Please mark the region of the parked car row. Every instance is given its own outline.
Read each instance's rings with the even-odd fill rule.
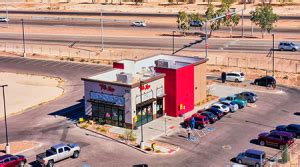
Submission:
[[[36,155],[36,162],[42,166],[53,167],[55,162],[57,162],[71,157],[74,158],[78,158],[80,153],[80,149],[79,145],[75,144],[58,144],[53,146],[45,152],[40,154]],[[7,155],[0,156],[0,167],[24,167],[27,161],[24,155],[15,155],[5,154]]]
[[[241,82],[245,81],[246,78],[244,73],[243,72],[239,72],[233,71],[235,72],[227,72],[229,73],[222,72],[221,74],[221,78],[222,82],[228,81],[237,82]],[[276,87],[276,79],[272,76],[263,76],[265,77],[258,78],[253,81],[253,84],[256,85],[261,86]]]
[[[243,108],[247,105],[248,101],[249,103],[253,103],[257,101],[258,97],[255,93],[251,92],[243,92],[238,94],[219,99],[219,101],[217,102],[212,104],[209,108],[201,110],[189,117],[184,120],[184,124],[186,127],[191,126],[191,120],[194,119],[195,121],[195,128],[201,129],[205,127],[210,123],[210,124],[214,123],[228,113],[233,113],[237,111],[239,109]]]
[[[288,125],[281,125],[277,126],[275,130],[271,130],[270,132],[264,132],[259,134],[257,140],[259,145],[264,146],[269,146],[277,148],[281,150],[284,150],[286,146],[292,145],[295,141],[294,137],[295,138],[300,138],[300,124],[292,124]],[[263,166],[267,161],[266,158],[266,154],[265,152],[260,150],[249,149],[242,153],[241,153],[235,158],[237,163],[242,164],[249,165],[257,167]]]

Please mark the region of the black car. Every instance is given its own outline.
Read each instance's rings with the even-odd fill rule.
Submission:
[[[204,116],[208,117],[210,123],[214,123],[215,122],[218,120],[218,117],[211,112],[203,111],[205,112],[199,111],[197,112]]]
[[[300,124],[291,124],[287,125],[280,125],[276,127],[276,130],[279,131],[283,131],[292,133],[295,138],[300,138]]]
[[[264,86],[272,87],[276,87],[276,79],[274,77],[270,76],[266,76],[258,79],[255,79],[254,83],[255,85]]]
[[[216,115],[218,119],[221,119],[224,115],[225,114],[221,111],[215,108],[208,108],[210,109],[206,109],[205,112],[210,112],[215,115]]]
[[[193,20],[192,22],[191,20],[190,26],[193,27],[202,27],[203,26],[203,22],[197,20]]]

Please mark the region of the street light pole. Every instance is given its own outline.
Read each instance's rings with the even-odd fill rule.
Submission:
[[[208,34],[207,29],[207,23],[208,23],[206,20],[205,25],[205,50],[206,54],[205,58],[209,57],[208,56],[208,43],[207,39],[208,37],[207,32]]]
[[[101,49],[102,47],[101,51],[105,50],[104,49],[104,45],[103,36],[103,18],[102,9],[101,11]]]
[[[242,11],[242,38],[244,38],[244,11],[246,8],[246,0],[244,0],[244,7]]]
[[[5,125],[6,139],[6,145],[5,150],[6,154],[9,154],[10,152],[10,147],[8,141],[8,137],[7,122],[6,110],[5,95],[5,87],[9,86],[7,85],[1,85],[0,87],[2,87],[3,93],[3,101],[4,111]]]
[[[144,149],[143,133],[143,118],[142,103],[142,81],[140,78],[140,105],[139,109],[140,107],[141,119],[141,137],[140,148],[143,149]]]
[[[274,55],[275,51],[274,53],[275,47],[275,42],[274,37],[275,39],[274,35],[275,36],[274,32],[272,35],[273,43],[273,50],[272,48],[273,56],[272,60],[273,68],[273,74],[272,74],[274,78],[275,73],[274,75],[275,71],[275,59]]]
[[[9,23],[8,18],[8,1],[6,0],[6,16],[7,22],[6,21],[7,24],[7,28],[8,26],[8,21]]]
[[[23,57],[26,57],[26,53],[25,44],[25,39],[24,26],[24,21],[25,20],[21,19],[22,24],[22,28],[23,40]]]
[[[164,113],[165,125],[165,134],[167,137],[167,117],[166,113]]]
[[[173,41],[172,42],[173,46],[173,50],[172,55],[174,54],[175,50],[175,45],[174,47],[175,43],[175,38],[174,40],[175,36],[175,31],[173,31]]]

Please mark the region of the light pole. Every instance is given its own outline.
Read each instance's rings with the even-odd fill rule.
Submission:
[[[21,19],[22,27],[23,41],[23,57],[26,57],[26,53],[25,44],[25,38],[24,25],[24,21],[25,20]]]
[[[140,107],[141,119],[141,137],[140,148],[143,149],[144,149],[143,133],[143,118],[142,103],[142,86],[143,82],[140,78],[140,105],[139,109]]]
[[[104,49],[104,45],[103,36],[103,18],[102,9],[101,11],[101,51],[105,50]]]
[[[167,117],[166,113],[164,113],[165,125],[165,136],[167,136]]]
[[[174,54],[175,50],[175,45],[174,47],[175,43],[175,38],[174,40],[175,36],[175,31],[173,31],[173,40],[172,41],[173,49],[172,56]]]
[[[0,85],[1,88],[2,86],[3,94],[3,102],[4,110],[5,126],[6,139],[6,143],[5,150],[6,154],[10,154],[10,147],[8,141],[8,137],[7,122],[6,110],[5,95],[5,87],[9,86],[7,85]]]
[[[208,21],[206,21],[205,24],[205,50],[206,54],[205,58],[209,57],[208,56],[208,44],[207,37],[208,39],[207,32],[207,25]]]
[[[275,74],[275,58],[274,60],[275,56],[274,58],[275,43],[274,38],[275,38],[275,34],[273,33],[272,32],[273,46],[272,50],[273,54],[272,62],[273,66],[272,64],[273,69],[272,67],[273,71],[272,77],[273,76],[274,77],[275,76],[274,72]]]
[[[244,7],[242,11],[242,38],[244,38],[244,11],[246,8],[246,0],[244,0]]]
[[[7,26],[8,28],[8,21],[9,23],[8,18],[9,20],[8,15],[8,1],[6,0],[6,16],[7,22],[6,20]]]

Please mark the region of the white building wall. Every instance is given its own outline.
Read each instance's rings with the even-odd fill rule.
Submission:
[[[131,89],[131,100],[132,98],[131,105],[132,116],[131,120],[133,125],[133,119],[136,115],[136,104],[140,103],[140,88],[138,87],[134,87],[136,88]],[[157,92],[158,88],[162,89],[163,92],[158,92],[164,94],[164,78],[162,78],[157,80],[156,80],[150,83],[146,83],[149,85],[150,85],[150,89],[146,90],[143,90],[143,94],[153,91],[153,98],[157,98]],[[156,114],[156,102],[154,102],[152,106],[153,110],[153,114]],[[142,98],[144,102],[146,98],[145,99],[143,95]]]
[[[132,108],[131,105],[130,101],[131,101],[129,92],[130,94],[130,89],[129,87],[117,85],[102,83],[108,87],[109,86],[116,90],[114,92],[110,92],[107,90],[101,90],[101,87],[99,86],[100,82],[84,81],[84,93],[85,99],[84,97],[85,103],[85,111],[86,115],[90,115],[91,117],[92,112],[91,103],[86,100],[89,100],[90,98],[90,93],[91,91],[96,92],[108,94],[125,97],[125,122],[127,123],[132,122],[132,116],[130,110]]]

